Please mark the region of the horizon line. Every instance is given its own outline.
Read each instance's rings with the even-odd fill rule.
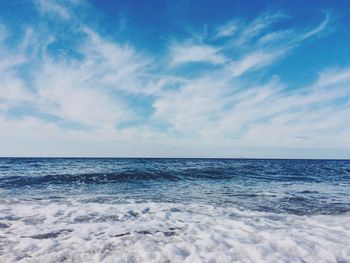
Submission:
[[[328,161],[326,160],[335,161],[350,161],[350,158],[299,158],[267,157],[150,157],[134,156],[136,157],[128,156],[119,157],[117,156],[109,156],[111,157],[105,156],[0,156],[0,159],[57,159],[196,159],[229,160],[323,160]]]

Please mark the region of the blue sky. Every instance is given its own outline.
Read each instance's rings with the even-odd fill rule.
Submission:
[[[0,135],[0,156],[116,156],[183,157],[250,157],[273,158],[350,158],[350,15],[350,3],[346,1],[142,1],[61,0],[0,0]]]

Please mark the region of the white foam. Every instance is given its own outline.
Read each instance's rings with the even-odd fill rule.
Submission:
[[[145,262],[350,262],[350,215],[335,216],[327,215],[303,216],[242,211],[236,208],[216,208],[211,206],[158,203],[130,204],[115,204],[83,203],[73,201],[64,203],[38,203],[0,204],[0,211],[0,253],[0,262]]]

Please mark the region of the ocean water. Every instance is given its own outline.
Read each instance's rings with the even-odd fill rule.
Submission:
[[[0,262],[299,262],[350,262],[350,161],[331,160],[269,160],[221,159],[101,159],[29,158],[0,158]]]

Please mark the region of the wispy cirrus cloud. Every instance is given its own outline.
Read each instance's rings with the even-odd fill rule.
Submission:
[[[193,141],[214,141],[239,146],[253,146],[259,145],[263,147],[275,146],[292,147],[318,147],[327,136],[328,140],[324,147],[342,147],[340,143],[334,142],[334,132],[344,134],[344,130],[349,130],[349,125],[342,122],[348,112],[349,98],[347,84],[347,69],[341,69],[333,71],[325,78],[325,72],[321,72],[318,80],[313,84],[289,91],[287,83],[281,83],[275,75],[267,82],[255,80],[257,70],[261,72],[271,65],[291,52],[305,41],[313,37],[317,38],[319,33],[324,33],[331,20],[328,13],[322,22],[314,28],[303,30],[289,29],[264,33],[267,28],[285,16],[279,15],[265,16],[250,23],[244,28],[240,29],[234,28],[241,34],[227,34],[226,37],[230,37],[229,42],[240,44],[236,46],[223,44],[220,48],[221,55],[225,55],[225,62],[221,68],[213,70],[204,70],[202,75],[196,78],[189,79],[181,88],[164,94],[153,104],[156,109],[156,116],[170,123],[173,128],[182,134],[192,136]],[[227,55],[234,48],[234,54],[239,53],[238,58]],[[339,78],[339,85],[334,85]],[[345,142],[345,137],[338,142]],[[328,85],[328,89],[322,88]],[[339,112],[338,116],[333,114]]]
[[[72,6],[78,6],[79,2],[68,1],[67,7],[57,1],[35,1],[43,21],[47,16],[63,23],[59,25],[80,39],[69,46],[61,43],[62,34],[50,29],[44,34],[33,25],[25,30],[21,42],[11,47],[5,42],[8,34],[5,25],[0,32],[0,56],[7,58],[0,62],[0,141],[11,140],[6,142],[6,153],[18,154],[20,142],[30,147],[43,141],[48,145],[33,155],[47,154],[58,155],[66,150],[68,155],[83,155],[82,144],[89,148],[87,155],[171,155],[174,148],[178,154],[185,150],[200,155],[201,146],[209,150],[219,146],[225,156],[249,155],[245,149],[252,147],[260,147],[262,157],[266,148],[304,149],[333,148],[346,149],[349,145],[350,124],[344,121],[350,112],[349,67],[321,70],[315,82],[292,89],[277,75],[261,77],[277,61],[281,60],[308,41],[318,39],[332,28],[332,17],[329,13],[318,25],[311,27],[307,24],[304,28],[284,27],[273,28],[280,22],[290,18],[283,13],[266,13],[251,21],[236,18],[216,27],[209,27],[202,38],[173,39],[164,52],[148,54],[130,44],[126,44],[107,37],[97,29],[72,16]],[[186,71],[188,64],[196,74]],[[61,142],[59,148],[52,140]],[[54,144],[58,151],[51,150]],[[66,142],[69,146],[63,147]]]
[[[286,15],[285,15],[281,13],[269,13],[262,15],[255,19],[249,23],[242,27],[241,31],[236,41],[235,42],[236,45],[241,46],[247,44],[251,41],[253,41],[257,38],[263,34],[274,24],[278,22],[282,19],[286,18]]]
[[[196,62],[208,63],[217,64],[221,64],[225,63],[226,59],[221,53],[220,55],[220,49],[213,47],[214,46],[199,44],[186,43],[182,44],[173,44],[171,47],[171,64],[176,65],[187,63]]]
[[[237,19],[233,20],[232,20],[216,28],[216,31],[215,38],[225,38],[230,37],[236,34],[237,34],[238,29],[242,26],[241,23],[241,21]]]
[[[74,1],[66,1],[61,4],[58,1],[54,0],[35,0],[34,3],[37,4],[39,11],[43,14],[53,14],[58,16],[63,19],[69,19],[71,16],[71,14],[69,10],[65,5],[66,5]]]

